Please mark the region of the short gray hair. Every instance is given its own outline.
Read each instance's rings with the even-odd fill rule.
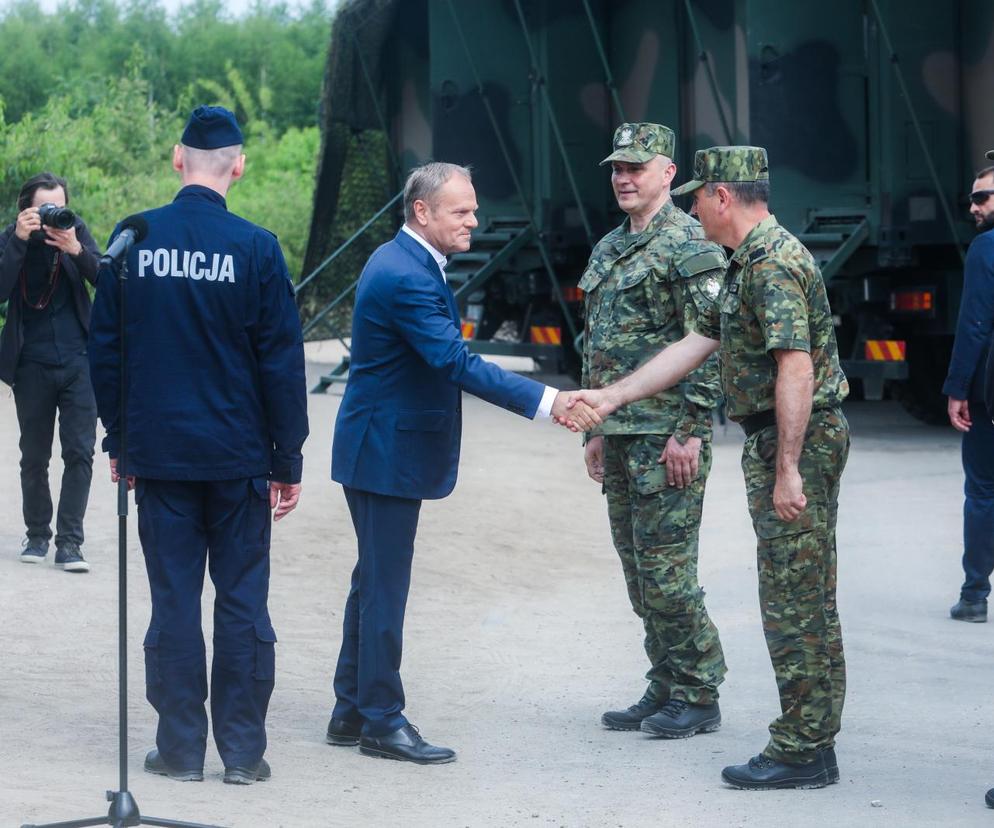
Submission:
[[[242,152],[242,145],[235,145],[209,150],[196,148],[181,144],[183,154],[184,164],[188,170],[217,177],[222,177],[230,173]]]
[[[430,162],[413,169],[406,180],[403,199],[405,221],[411,221],[414,217],[414,202],[418,200],[423,201],[434,207],[435,195],[452,176],[457,174],[465,176],[467,180],[472,180],[470,167],[443,162]]]
[[[719,184],[727,189],[739,203],[745,206],[749,206],[759,203],[768,204],[770,195],[770,180],[758,180],[756,181],[716,182],[710,182],[705,184],[706,191],[709,196],[713,195]]]

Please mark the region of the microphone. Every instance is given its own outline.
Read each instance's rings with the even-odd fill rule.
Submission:
[[[121,223],[121,230],[105,253],[99,260],[99,266],[104,267],[119,263],[127,254],[134,243],[142,241],[148,233],[148,224],[144,217],[138,213],[124,219]]]

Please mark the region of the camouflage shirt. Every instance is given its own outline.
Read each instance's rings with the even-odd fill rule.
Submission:
[[[806,248],[770,215],[752,229],[732,256],[717,305],[721,315],[714,311],[700,321],[698,332],[721,342],[721,374],[729,418],[738,421],[749,415],[774,409],[777,366],[771,350],[802,350],[810,353],[814,369],[813,407],[821,408],[837,405],[848,395],[848,382],[841,369],[831,313],[823,280],[814,259]]]
[[[641,234],[631,235],[629,219],[596,244],[579,286],[585,293],[585,319],[582,387],[600,388],[627,375],[665,347],[677,341],[696,327],[699,314],[709,310],[717,297],[726,261],[721,247],[705,239],[699,223],[668,201]],[[716,358],[711,358],[678,386],[621,408],[592,433],[602,434],[675,434],[710,438],[712,409],[720,402],[720,388]]]

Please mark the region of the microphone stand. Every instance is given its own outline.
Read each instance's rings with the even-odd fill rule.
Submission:
[[[111,804],[107,815],[40,825],[24,824],[20,828],[83,828],[87,826],[107,825],[117,828],[145,825],[169,828],[217,828],[221,827],[141,815],[137,803],[128,789],[127,680],[127,523],[128,508],[126,400],[126,305],[127,253],[131,245],[129,241],[121,259],[119,283],[119,348],[120,360],[119,415],[120,443],[118,462],[119,479],[117,493],[118,515],[118,561],[119,567],[118,590],[119,599],[118,616],[119,626],[118,645],[119,679],[119,790],[106,792],[106,798]],[[106,272],[114,276],[113,262],[101,260]]]

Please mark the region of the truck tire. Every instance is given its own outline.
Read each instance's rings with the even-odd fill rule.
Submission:
[[[947,404],[946,398],[942,393],[942,386],[947,372],[952,349],[952,336],[918,337],[907,341],[908,379],[897,386],[896,397],[906,411],[918,420],[931,425],[948,425]]]

